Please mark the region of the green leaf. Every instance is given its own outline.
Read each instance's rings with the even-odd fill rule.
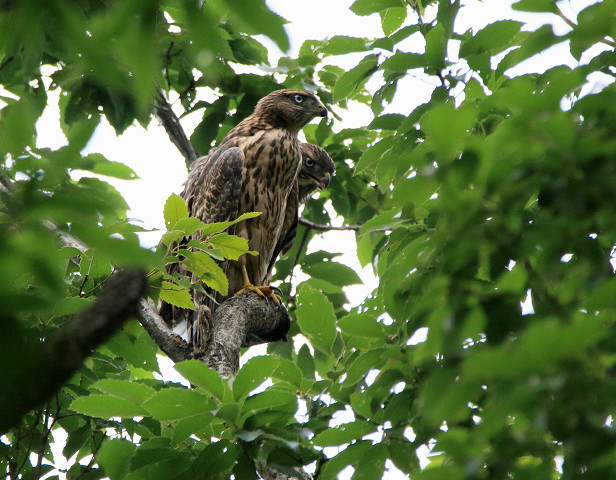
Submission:
[[[194,359],[174,364],[174,368],[194,385],[200,387],[219,400],[223,400],[225,396],[225,392],[229,390],[226,383],[217,372],[208,367],[199,360]]]
[[[329,55],[341,55],[353,52],[361,52],[367,50],[366,40],[362,38],[343,36],[333,36],[316,50]]]
[[[336,337],[336,319],[333,307],[329,301],[323,294],[304,284],[298,289],[298,298],[297,321],[303,334],[307,336],[313,345],[324,353],[330,353]]]
[[[362,283],[361,279],[353,269],[343,264],[331,261],[327,262],[321,262],[310,265],[303,265],[302,270],[310,276],[326,280],[338,286],[345,286]]]
[[[246,212],[239,217],[235,220],[231,221],[220,222],[216,222],[209,224],[207,224],[203,231],[202,235],[205,236],[221,232],[225,230],[229,227],[236,224],[241,221],[247,220],[261,215],[261,212]]]
[[[121,439],[112,439],[104,442],[99,451],[96,457],[97,463],[103,468],[105,475],[115,480],[122,480],[128,474],[130,462],[136,451],[136,445],[129,441]]]
[[[168,230],[172,229],[177,222],[182,219],[188,218],[189,215],[187,207],[184,201],[180,196],[176,194],[172,194],[167,200],[164,207],[164,217],[166,225]]]
[[[524,24],[520,22],[509,20],[502,20],[489,24],[468,40],[462,42],[460,49],[460,57],[466,57],[472,55],[495,54],[513,45],[513,41],[520,31],[520,29]]]
[[[216,4],[221,3],[226,5],[220,10],[230,17],[230,19],[237,27],[241,31],[251,34],[263,34],[272,39],[283,52],[289,50],[289,40],[284,28],[285,20],[270,10],[267,6],[264,0],[253,0],[249,2],[242,0],[217,0],[214,2],[209,2],[207,6],[216,8]]]
[[[551,0],[518,0],[512,4],[512,9],[520,11],[531,12],[538,12],[557,13],[557,7],[555,2]]]
[[[407,15],[407,11],[406,7],[398,7],[396,8],[390,8],[386,10],[381,12],[381,23],[383,31],[386,35],[390,35],[401,27],[405,20]]]
[[[92,384],[91,389],[95,389],[113,396],[129,401],[138,405],[149,398],[155,393],[154,389],[144,384],[135,382],[129,382],[124,380],[104,379]]]
[[[411,69],[419,68],[423,68],[429,65],[427,58],[424,55],[415,53],[410,53],[398,51],[392,56],[383,61],[378,68],[389,72],[404,73]]]
[[[115,416],[120,417],[126,417],[130,418],[136,416],[143,416],[147,415],[147,411],[142,407],[128,400],[116,397],[104,395],[92,394],[91,395],[77,398],[71,404],[70,408],[79,413],[90,416],[103,418],[107,419]]]
[[[378,163],[385,153],[394,146],[395,140],[393,136],[387,136],[366,150],[357,163],[354,173],[357,175],[369,169],[373,169]]]
[[[257,387],[267,379],[272,376],[274,372],[279,365],[278,359],[273,356],[257,356],[250,359],[238,372],[233,383],[233,396],[236,401],[247,396],[251,390]]]
[[[159,294],[159,298],[163,301],[180,308],[195,310],[195,307],[190,292],[182,288],[171,282],[163,282]]]
[[[361,60],[356,67],[344,73],[338,80],[333,91],[333,98],[336,102],[351,96],[356,89],[363,85],[370,75],[376,70],[379,56],[377,55],[368,55]]]
[[[181,231],[183,236],[189,237],[194,234],[198,230],[203,229],[206,225],[202,221],[195,217],[190,217],[186,218],[183,218],[177,221],[173,227],[173,231]]]
[[[170,421],[177,420],[206,412],[215,408],[213,401],[208,397],[196,391],[182,388],[168,388],[160,391],[155,394],[148,400],[143,405],[148,412],[158,420],[163,421]]]
[[[237,260],[242,254],[246,253],[249,249],[247,239],[233,235],[230,235],[226,233],[221,233],[212,236],[208,240],[214,247],[220,250],[225,258],[233,260]]]
[[[221,267],[211,256],[204,252],[194,251],[182,250],[182,255],[186,256],[183,262],[191,272],[198,276],[207,286],[212,288],[224,295],[228,295],[228,279]]]
[[[124,180],[133,180],[139,178],[131,168],[124,164],[117,162],[110,161],[102,155],[98,153],[92,153],[83,158],[87,161],[93,161],[94,165],[90,170],[95,173]]]
[[[422,129],[425,131],[427,140],[441,160],[452,160],[461,152],[464,142],[473,126],[476,118],[476,112],[472,105],[464,105],[457,109],[449,102],[435,107],[425,114],[422,120]]]
[[[315,436],[312,442],[316,445],[324,447],[329,446],[337,446],[349,443],[353,440],[360,439],[364,436],[374,432],[376,428],[374,425],[366,421],[356,420],[356,421],[338,426],[339,427],[330,428]]]
[[[384,332],[382,324],[376,321],[376,317],[372,314],[367,313],[363,314],[351,313],[346,316],[338,320],[338,325],[344,334],[351,336],[356,336],[372,338],[384,338]]]
[[[351,5],[350,10],[357,15],[364,16],[383,11],[390,8],[400,7],[404,7],[403,1],[399,0],[357,0]]]

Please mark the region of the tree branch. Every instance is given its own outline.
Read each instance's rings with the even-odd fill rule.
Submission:
[[[179,119],[175,114],[162,89],[159,89],[155,104],[154,113],[166,131],[171,141],[178,149],[183,156],[189,169],[192,164],[199,156],[180,123]]]
[[[16,320],[8,318],[0,320],[0,336],[2,343],[0,354],[0,364],[7,366],[0,385],[0,433],[4,433],[19,422],[23,416],[58,390],[82,365],[87,356],[121,327],[127,319],[137,314],[137,305],[145,290],[146,278],[142,271],[118,271],[106,282],[105,287],[92,306],[75,316],[42,342],[27,338],[27,333]]]
[[[359,231],[362,227],[359,225],[344,225],[339,227],[335,226],[318,224],[312,222],[304,218],[300,217],[299,220],[299,224],[311,229],[318,231],[347,231],[345,230]]]

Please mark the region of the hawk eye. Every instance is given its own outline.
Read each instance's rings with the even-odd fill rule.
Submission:
[[[303,96],[299,94],[295,94],[293,98],[295,102],[299,104],[303,102],[304,101],[304,97]]]
[[[314,165],[314,160],[311,158],[307,156],[304,158],[304,162],[303,162],[305,166],[310,168],[311,167]]]

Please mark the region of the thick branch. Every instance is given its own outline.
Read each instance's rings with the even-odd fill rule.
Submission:
[[[185,159],[186,163],[189,168],[199,155],[198,155],[180,123],[179,119],[176,115],[162,90],[159,89],[154,111],[156,116],[166,131],[171,141],[178,149]]]
[[[245,293],[240,295],[231,297],[221,304],[217,309],[212,320],[212,332],[202,361],[224,377],[234,376],[239,369],[240,348],[285,339],[291,323],[285,307],[277,307],[253,293]]]
[[[129,317],[137,315],[137,305],[145,290],[146,282],[145,275],[140,271],[118,271],[106,282],[104,291],[100,294],[92,306],[65,324],[56,332],[46,338],[44,342],[27,338],[27,332],[14,319],[1,319],[0,324],[2,347],[0,354],[1,363],[5,368],[5,374],[0,379],[7,384],[0,386],[0,433],[4,432],[19,422],[22,416],[48,398],[64,384],[82,365],[87,356],[121,327]]]
[[[140,322],[149,335],[169,358],[176,363],[187,359],[194,358],[194,351],[192,347],[184,341],[181,337],[174,333],[160,316],[155,308],[146,299],[142,299],[139,304],[139,310]]]

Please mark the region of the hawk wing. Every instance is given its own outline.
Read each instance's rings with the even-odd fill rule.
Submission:
[[[242,180],[245,174],[245,161],[244,154],[240,148],[229,146],[213,150],[209,155],[199,158],[194,163],[181,195],[187,205],[190,216],[198,218],[205,223],[219,222],[233,220],[239,216],[241,189]],[[195,345],[199,345],[206,325],[202,324],[207,321],[207,313],[200,307],[204,305],[211,309],[214,303],[209,296],[199,292],[194,292],[193,299],[198,310],[194,311],[181,308],[162,302],[159,309],[160,316],[170,325],[178,326],[178,333],[186,331],[188,339]],[[186,267],[180,263],[175,263],[167,266],[167,273],[171,275],[177,274],[181,276],[189,275]],[[226,262],[222,262],[221,266],[226,273]],[[197,232],[192,238],[199,238],[201,232]],[[182,243],[186,243],[191,239],[185,238]],[[192,282],[199,281],[194,276]]]

